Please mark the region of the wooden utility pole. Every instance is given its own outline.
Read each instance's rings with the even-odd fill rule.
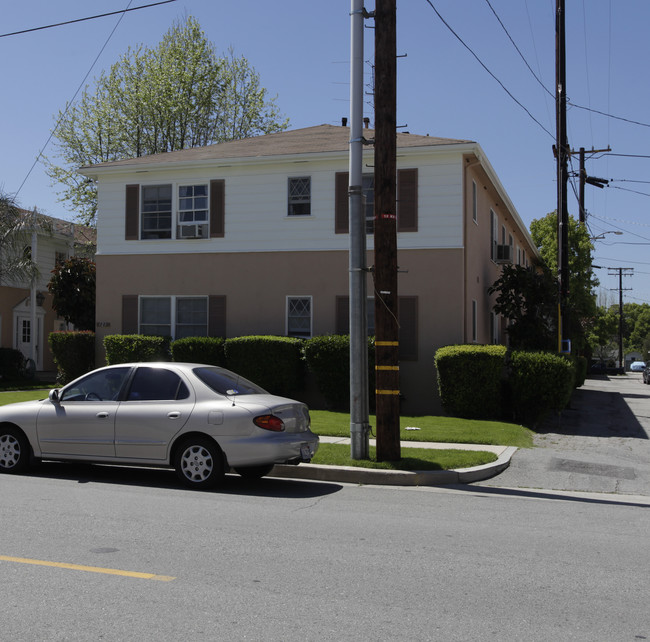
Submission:
[[[377,461],[396,461],[401,459],[399,421],[399,337],[398,310],[397,255],[396,164],[396,0],[377,0],[375,6],[375,129],[374,178],[374,246],[375,264],[374,268],[375,298]]]
[[[565,13],[565,5],[564,0],[556,0],[556,128],[557,182],[558,263],[558,287],[559,291],[558,314],[558,352],[570,352],[568,307],[567,303],[569,288],[569,266],[568,219],[567,196],[569,147],[567,137],[566,112],[566,72]]]

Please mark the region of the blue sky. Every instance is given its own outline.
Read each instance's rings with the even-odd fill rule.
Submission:
[[[0,191],[16,195],[20,205],[70,220],[75,216],[57,198],[57,191],[35,159],[46,144],[57,112],[72,98],[96,59],[88,83],[129,48],[141,43],[154,47],[175,20],[194,15],[220,53],[232,46],[236,54],[246,56],[295,129],[324,123],[339,124],[349,110],[349,0],[236,0],[178,0],[170,4],[126,13],[118,25],[119,15],[0,39],[0,68],[4,88],[0,109]],[[398,0],[398,124],[411,133],[475,140],[482,146],[526,225],[556,208],[555,162],[552,154],[555,132],[555,0]],[[568,111],[568,137],[572,149],[612,149],[610,154],[588,155],[587,173],[612,180],[608,188],[585,187],[590,230],[595,237],[616,230],[622,235],[607,234],[595,243],[594,263],[611,268],[634,267],[633,276],[624,278],[624,301],[650,303],[650,102],[648,77],[650,4],[647,0],[566,0],[567,62],[567,96],[575,106]],[[127,8],[128,0],[32,0],[4,4],[1,34]],[[602,297],[618,302],[618,279],[604,269],[598,271]],[[577,216],[577,181],[569,187],[569,212]],[[366,60],[373,59],[373,30],[366,29]],[[147,4],[148,0],[132,0],[131,7]],[[434,7],[465,44],[442,22]],[[371,104],[366,105],[366,115],[373,119]],[[374,0],[368,0],[367,9],[374,10]],[[486,66],[511,95],[489,74]],[[579,168],[576,156],[571,169]]]

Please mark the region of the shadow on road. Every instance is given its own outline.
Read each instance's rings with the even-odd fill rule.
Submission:
[[[167,489],[197,493],[206,493],[206,491],[199,491],[183,487],[172,470],[157,468],[142,468],[94,464],[55,462],[46,461],[31,469],[26,475],[39,478],[75,481],[80,484],[89,483],[97,483],[137,487]],[[317,498],[335,493],[343,488],[339,484],[267,477],[257,480],[247,480],[235,474],[227,474],[222,485],[207,493],[262,497],[303,498]]]
[[[574,391],[570,406],[558,416],[548,419],[538,427],[537,432],[551,432],[563,434],[598,437],[624,437],[642,439],[649,439],[648,434],[628,405],[625,399],[648,399],[647,395],[614,392],[579,388]]]

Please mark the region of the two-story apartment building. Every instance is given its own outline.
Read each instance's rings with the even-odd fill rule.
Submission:
[[[323,125],[215,145],[90,166],[79,171],[98,182],[97,309],[98,357],[104,335],[117,333],[226,336],[269,334],[307,337],[348,331],[349,298],[348,169],[349,128]],[[399,307],[401,355],[400,374],[405,413],[426,413],[438,409],[433,359],[436,348],[447,344],[503,342],[504,324],[492,314],[487,288],[500,276],[500,263],[509,259],[526,265],[538,255],[526,229],[480,146],[474,142],[398,133],[397,140]],[[372,147],[366,150],[364,185],[368,215],[368,267],[373,265],[372,206]],[[368,297],[373,297],[372,277],[368,276]]]
[[[51,298],[47,286],[55,265],[80,252],[86,254],[89,244],[94,248],[94,231],[89,228],[59,219],[22,211],[25,223],[21,237],[22,247],[17,250],[29,254],[39,270],[34,281],[17,281],[8,279],[0,275],[0,347],[19,349],[26,359],[33,359],[36,371],[56,371],[48,343],[49,332],[66,329],[66,322],[57,316],[51,305]]]

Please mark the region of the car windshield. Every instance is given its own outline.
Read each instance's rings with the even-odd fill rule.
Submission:
[[[193,370],[194,374],[204,383],[214,391],[221,395],[228,396],[258,394],[268,394],[265,390],[253,383],[231,371],[225,369],[214,367],[198,367]]]

